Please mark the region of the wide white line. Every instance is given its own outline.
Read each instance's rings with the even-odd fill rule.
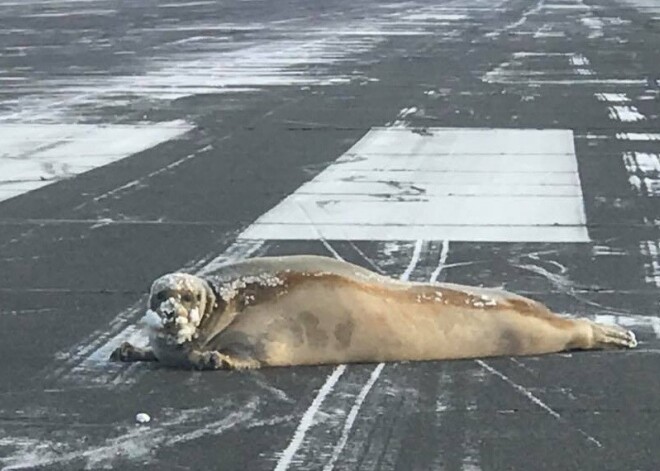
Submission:
[[[101,167],[156,146],[166,141],[178,138],[193,128],[182,119],[163,123],[128,125],[48,124],[0,124],[0,140],[3,144],[3,152],[0,156],[0,167],[2,171],[0,178],[0,201],[11,198],[61,180],[68,179],[96,168]]]
[[[310,406],[304,414],[298,425],[291,441],[287,447],[282,453],[275,468],[275,471],[282,471],[287,470],[291,462],[304,439],[306,432],[314,423],[314,418],[320,407],[325,399],[346,369],[346,365],[343,364],[336,367],[320,389]]]
[[[427,128],[423,137],[411,129],[390,128],[372,129],[332,164],[259,218],[239,235],[239,239],[296,240],[409,240],[426,239],[484,241],[589,242],[572,130]],[[533,186],[521,192],[519,185]]]
[[[625,93],[609,93],[603,92],[601,93],[596,93],[595,95],[598,100],[603,102],[612,103],[626,103],[631,101]]]
[[[636,122],[646,120],[646,116],[640,112],[635,106],[627,105],[612,105],[608,107],[608,114],[609,118],[613,120],[617,120],[623,122]]]

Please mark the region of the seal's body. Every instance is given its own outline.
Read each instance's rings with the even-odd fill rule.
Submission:
[[[114,358],[126,361],[157,360],[167,364],[205,369],[361,362],[413,361],[542,354],[574,349],[631,348],[636,345],[634,334],[618,327],[601,325],[584,319],[571,319],[560,317],[538,302],[508,292],[446,283],[429,284],[397,281],[349,263],[319,256],[258,257],[224,267],[216,277],[204,278],[182,274],[165,275],[153,283],[145,324],[149,325],[151,350],[141,350],[125,343],[113,354]]]

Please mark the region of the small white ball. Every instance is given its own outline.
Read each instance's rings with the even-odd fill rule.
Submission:
[[[145,413],[138,413],[135,418],[136,422],[143,424],[149,423],[151,419],[149,415]]]

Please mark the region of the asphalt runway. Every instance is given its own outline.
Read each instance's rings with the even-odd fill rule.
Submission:
[[[581,469],[654,470],[659,467],[660,239],[660,2],[653,0],[456,0],[452,1],[156,0],[0,0],[0,357],[0,464],[3,469],[441,470]],[[144,338],[137,326],[151,281],[170,270],[211,273],[224,263],[253,256],[297,253],[323,254],[342,258],[395,277],[502,287],[544,302],[557,312],[621,325],[634,330],[640,342],[637,350],[459,361],[265,369],[253,372],[191,372],[107,362],[110,351],[123,340]],[[136,425],[139,411],[151,415],[150,424]]]

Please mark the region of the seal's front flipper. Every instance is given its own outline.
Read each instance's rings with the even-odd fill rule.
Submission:
[[[127,362],[154,361],[158,361],[153,351],[146,349],[138,348],[127,342],[123,342],[118,348],[114,350],[110,356],[110,360],[114,361]]]
[[[191,354],[190,359],[192,363],[197,369],[204,370],[230,369],[235,370],[254,369],[258,368],[262,365],[256,360],[248,358],[242,358],[224,354],[217,351],[209,351],[207,352],[195,352]]]

